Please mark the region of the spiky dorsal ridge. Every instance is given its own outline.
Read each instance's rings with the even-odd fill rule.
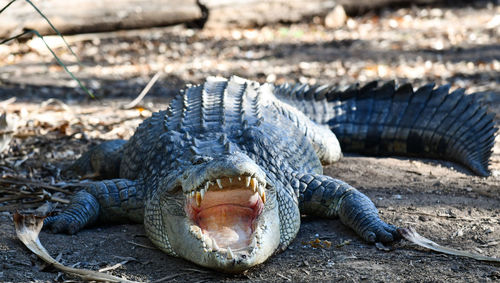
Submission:
[[[261,86],[256,82],[234,76],[228,79],[217,77],[208,77],[203,84],[188,87],[175,97],[171,103],[164,118],[164,130],[182,133],[189,132],[191,137],[183,139],[194,146],[192,152],[203,154],[205,148],[220,148],[220,151],[233,151],[231,143],[239,140],[244,129],[261,122],[262,100],[260,96]]]

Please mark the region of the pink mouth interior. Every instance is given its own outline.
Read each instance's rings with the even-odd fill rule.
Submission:
[[[214,240],[219,248],[225,248],[230,247],[233,251],[247,247],[251,242],[251,236],[254,230],[253,223],[262,211],[263,203],[259,195],[248,189],[235,188],[219,190],[216,187],[207,191],[199,207],[197,205],[195,201],[188,201],[188,210],[193,222],[201,228],[204,235],[207,235]]]

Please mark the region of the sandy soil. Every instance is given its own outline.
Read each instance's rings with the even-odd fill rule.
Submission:
[[[109,139],[130,137],[138,124],[153,111],[165,108],[176,89],[186,83],[201,82],[205,76],[235,74],[257,80],[274,82],[293,81],[342,84],[379,78],[413,82],[417,85],[432,81],[479,92],[478,98],[500,117],[500,6],[491,5],[481,8],[437,8],[388,10],[348,20],[344,28],[333,30],[324,28],[318,18],[314,24],[281,25],[256,29],[207,30],[199,31],[178,27],[149,30],[73,36],[67,38],[84,63],[79,68],[63,48],[56,48],[56,53],[69,62],[70,68],[101,97],[100,101],[89,100],[74,84],[36,40],[0,47],[0,101],[16,96],[17,102],[3,105],[9,115],[19,120],[16,135],[9,150],[1,154],[0,169],[3,180],[14,177],[53,183],[67,180],[60,176],[60,170],[90,146]],[[338,221],[304,217],[299,234],[288,250],[241,275],[225,275],[201,268],[183,260],[170,257],[153,248],[141,225],[126,224],[94,227],[71,236],[41,232],[41,241],[53,256],[59,256],[64,264],[93,270],[110,266],[128,259],[127,263],[110,273],[139,281],[205,282],[218,281],[339,281],[484,282],[500,280],[500,265],[429,252],[404,241],[395,244],[390,251],[384,251],[364,242]],[[412,226],[423,235],[441,244],[486,255],[500,257],[500,142],[497,138],[492,159],[492,176],[485,178],[476,177],[460,166],[451,162],[391,157],[383,158],[348,155],[340,162],[324,169],[327,174],[346,181],[368,195],[375,202],[384,220],[399,226]],[[21,182],[17,184],[0,183],[0,281],[13,282],[74,280],[44,265],[16,239],[12,222],[12,212],[17,208],[26,210],[37,208],[45,198],[61,204],[71,196]],[[163,72],[159,83],[152,89],[139,108],[120,111],[120,106],[134,98],[157,71]],[[332,247],[314,248],[308,242],[317,239],[331,241]],[[53,45],[61,44],[55,39],[51,38]]]

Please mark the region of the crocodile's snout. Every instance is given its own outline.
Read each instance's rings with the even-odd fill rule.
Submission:
[[[266,175],[256,163],[244,154],[237,153],[230,155],[222,156],[198,162],[183,172],[181,177],[182,191],[176,197],[177,201],[183,203],[185,217],[176,217],[172,215],[167,215],[163,218],[168,232],[168,239],[182,239],[182,241],[172,241],[172,247],[176,254],[204,266],[226,271],[238,272],[265,261],[276,249],[279,243],[279,220],[275,188],[266,182]],[[164,212],[169,213],[166,208]]]

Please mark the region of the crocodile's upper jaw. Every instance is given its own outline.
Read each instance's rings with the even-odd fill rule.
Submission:
[[[231,273],[240,272],[265,261],[278,247],[280,239],[280,226],[276,194],[276,189],[271,185],[266,183],[265,174],[252,162],[245,158],[241,160],[233,160],[229,163],[239,162],[237,171],[229,166],[219,169],[220,177],[214,173],[199,169],[193,170],[197,175],[207,177],[204,181],[188,182],[183,184],[182,189],[176,197],[177,202],[183,202],[184,215],[168,215],[163,219],[172,248],[176,255],[203,266]],[[206,164],[207,168],[217,168],[217,164]],[[199,185],[193,187],[193,182]]]

